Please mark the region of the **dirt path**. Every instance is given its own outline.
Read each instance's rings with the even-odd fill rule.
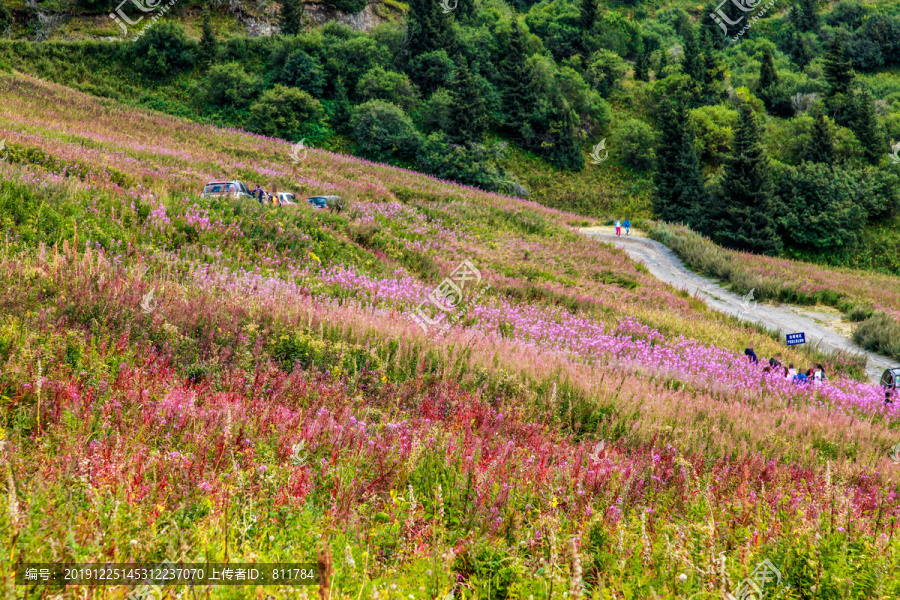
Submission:
[[[805,332],[807,344],[816,343],[822,349],[847,351],[855,353],[865,353],[868,359],[866,369],[870,378],[877,383],[886,368],[900,367],[900,363],[884,356],[862,350],[846,337],[827,327],[819,320],[798,312],[794,308],[784,305],[779,306],[759,304],[723,289],[716,281],[699,275],[687,269],[680,260],[668,247],[651,239],[640,237],[617,237],[613,234],[587,230],[581,232],[593,239],[612,244],[625,250],[633,260],[643,263],[654,277],[677,288],[686,290],[701,297],[713,309],[757,323],[783,334]]]

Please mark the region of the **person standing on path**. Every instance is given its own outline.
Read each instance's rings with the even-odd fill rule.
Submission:
[[[630,230],[631,224],[630,220],[625,220],[623,224],[625,228],[626,233],[626,237],[630,235]]]
[[[615,221],[615,228],[616,234],[619,238],[621,235],[621,224],[619,220]]]

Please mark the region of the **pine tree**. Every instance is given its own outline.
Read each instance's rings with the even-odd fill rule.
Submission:
[[[718,59],[718,52],[715,48],[708,30],[703,29],[700,34],[700,45],[702,72],[700,81],[701,91],[701,101],[705,104],[716,104],[724,98],[724,86],[725,72]]]
[[[655,73],[656,79],[659,80],[665,78],[665,70],[668,66],[668,51],[664,48],[660,48],[659,53],[659,59],[657,69]]]
[[[581,0],[579,20],[579,24],[581,29],[581,49],[586,55],[587,51],[587,39],[591,34],[595,25],[597,16],[597,9],[596,0]]]
[[[304,11],[305,10],[303,0],[282,0],[281,11],[279,17],[279,25],[281,35],[298,35],[302,30]]]
[[[201,64],[208,66],[214,63],[216,59],[218,51],[218,42],[214,30],[212,26],[210,13],[208,9],[203,11],[201,19],[201,39],[198,48],[199,57]]]
[[[457,4],[456,8],[452,13],[459,23],[469,23],[474,13],[474,9],[475,9],[473,0],[457,0]]]
[[[698,39],[693,27],[690,27],[684,38],[683,57],[681,63],[682,72],[699,84],[703,84],[704,76],[703,59],[701,55]]]
[[[726,245],[736,249],[773,255],[781,250],[781,241],[776,231],[775,211],[770,169],[763,142],[759,121],[748,102],[742,102],[739,109],[739,116],[733,139],[732,152],[725,165],[720,197],[716,203],[718,209],[713,216],[715,229],[714,238]]]
[[[849,94],[854,77],[851,69],[852,65],[851,61],[844,58],[844,49],[839,37],[835,35],[832,39],[827,48],[824,58],[823,65],[824,77],[829,87],[828,92],[828,97],[833,97],[839,94],[847,95]]]
[[[339,132],[345,133],[349,132],[352,115],[352,108],[344,82],[342,77],[338,77],[335,85],[334,102],[334,112],[329,120],[334,129]]]
[[[706,196],[701,169],[696,152],[694,135],[692,131],[685,101],[679,96],[665,100],[661,108],[658,120],[662,134],[657,152],[657,169],[654,180],[656,192],[653,202],[654,212],[664,221],[686,223],[696,230],[704,228],[701,220]]]
[[[760,73],[757,94],[763,101],[767,108],[771,110],[776,94],[776,87],[779,81],[778,73],[774,65],[774,58],[771,49],[767,47],[764,50],[760,68]]]
[[[487,105],[478,87],[476,78],[461,56],[457,62],[451,93],[452,103],[450,107],[449,129],[448,134],[452,141],[459,144],[472,143],[480,143],[488,127]]]
[[[555,166],[570,170],[581,170],[584,166],[584,157],[576,142],[576,130],[579,120],[575,112],[568,104],[561,94],[556,94],[552,111],[549,116],[549,127],[545,136],[539,136],[540,145],[535,148]]]
[[[827,121],[826,117],[820,110],[815,109],[810,111],[810,113],[814,120],[810,142],[804,151],[803,156],[804,161],[816,163],[823,163],[831,165],[836,162],[836,155],[834,145],[833,135]]]
[[[872,97],[867,87],[863,86],[861,90],[856,96],[854,106],[854,116],[852,128],[857,138],[863,147],[866,159],[872,164],[877,164],[881,156],[885,151],[885,147],[883,137],[879,127]]]
[[[411,59],[436,50],[443,49],[452,52],[455,46],[449,15],[442,10],[439,3],[433,0],[410,0],[408,15],[408,49]]]
[[[513,20],[507,42],[505,46],[506,50],[505,56],[499,66],[500,76],[502,83],[501,105],[506,125],[518,133],[529,117],[538,110],[538,99],[536,93],[536,88],[533,84],[533,77],[527,62],[527,53],[524,34],[521,30],[518,20]]]
[[[767,47],[764,50],[760,69],[759,90],[767,90],[777,85],[779,81],[779,77],[774,65],[774,58],[771,49]]]
[[[645,50],[641,50],[636,59],[634,69],[634,78],[639,81],[649,81],[649,53]]]
[[[818,4],[818,0],[799,0],[792,9],[790,15],[790,20],[799,31],[816,31],[819,27]]]

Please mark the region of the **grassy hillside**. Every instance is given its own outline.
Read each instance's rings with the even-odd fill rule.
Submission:
[[[3,403],[2,475],[7,497],[0,524],[10,549],[0,560],[5,578],[16,561],[316,560],[334,570],[321,592],[332,597],[532,597],[680,598],[735,586],[766,557],[781,569],[786,598],[896,597],[896,474],[885,451],[895,444],[897,408],[884,405],[877,389],[838,374],[839,356],[827,365],[833,379],[819,386],[793,384],[745,362],[740,351],[751,341],[763,357],[779,351],[794,362],[812,360],[662,285],[612,247],[585,240],[569,227],[579,216],[318,149],[294,166],[285,141],[191,123],[88,96],[26,76],[0,78],[0,137],[7,140],[8,158],[0,167],[0,216],[5,233],[0,258],[0,399]],[[343,213],[197,198],[207,180],[230,175],[303,193],[337,193],[350,201]],[[423,330],[413,318],[417,306],[466,259],[478,270],[481,280],[466,283],[450,327]],[[216,587],[205,590],[211,597],[247,597],[248,589]]]

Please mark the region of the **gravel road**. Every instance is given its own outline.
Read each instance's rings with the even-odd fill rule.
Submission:
[[[633,260],[643,263],[654,277],[677,288],[686,290],[693,295],[699,296],[713,309],[757,323],[783,334],[805,332],[807,344],[816,343],[822,349],[847,351],[855,353],[866,353],[867,359],[866,371],[873,382],[877,383],[885,369],[900,367],[900,363],[884,356],[863,350],[841,334],[826,327],[816,320],[798,312],[786,305],[758,304],[726,290],[714,280],[699,275],[687,269],[678,257],[665,245],[644,237],[618,237],[613,234],[584,230],[584,234],[593,239],[614,245],[626,251]]]

